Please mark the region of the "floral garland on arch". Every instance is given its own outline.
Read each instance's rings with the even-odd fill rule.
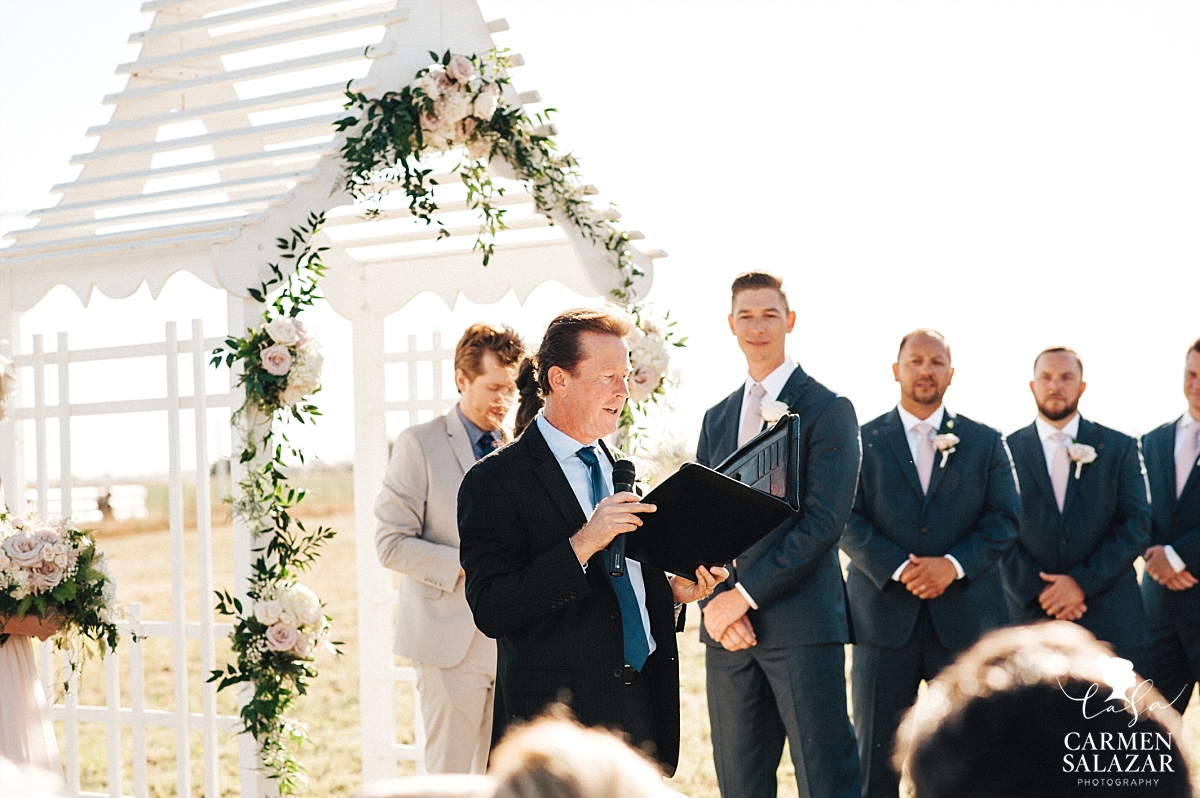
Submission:
[[[493,184],[492,172],[506,173],[530,185],[536,209],[543,214],[559,211],[588,239],[605,247],[621,277],[612,297],[631,312],[638,330],[630,339],[631,365],[630,400],[623,411],[617,445],[632,453],[639,449],[645,415],[666,393],[671,347],[684,347],[687,339],[676,336],[670,319],[655,320],[637,301],[631,286],[642,273],[634,264],[628,235],[612,226],[588,198],[596,191],[583,183],[574,155],[557,152],[547,110],[531,119],[520,107],[511,107],[502,96],[513,60],[507,50],[494,50],[485,56],[429,52],[433,63],[417,72],[411,84],[375,99],[348,90],[346,108],[355,112],[334,124],[339,131],[349,131],[340,150],[346,165],[346,189],[365,206],[368,215],[378,215],[381,201],[395,184],[407,194],[411,214],[427,224],[437,224],[439,238],[451,235],[437,216],[432,169],[422,164],[421,157],[463,148],[466,158],[453,167],[467,189],[467,208],[479,211],[483,219],[474,246],[487,266],[494,252],[496,234],[505,229],[505,209],[495,203],[505,190]]]
[[[311,531],[292,515],[306,492],[288,485],[287,470],[292,462],[303,464],[304,452],[287,440],[286,422],[311,423],[321,414],[310,398],[319,391],[323,361],[318,341],[297,316],[319,298],[318,281],[325,271],[320,254],[327,248],[314,246],[313,238],[324,221],[323,214],[312,214],[303,228],[292,230],[292,238],[276,240],[283,261],[292,261],[293,270],[286,277],[280,264],[269,264],[273,276],[248,293],[264,305],[263,323],[240,338],[229,337],[212,355],[212,366],[240,364],[239,384],[245,391],[245,402],[232,416],[243,446],[238,458],[246,470],[233,499],[233,512],[250,528],[256,547],[248,591],[249,607],[227,591],[217,593],[217,611],[236,618],[231,637],[236,662],[212,672],[208,681],[220,681],[218,690],[244,683],[253,687],[253,695],[239,711],[243,726],[258,741],[260,758],[269,778],[278,780],[280,793],[294,794],[303,770],[291,746],[307,739],[305,728],[287,715],[297,697],[306,693],[309,680],[318,676],[314,657],[322,648],[339,654],[338,643],[330,642],[330,619],[316,593],[297,581],[299,574],[309,569],[334,531],[322,525]],[[268,302],[268,295],[278,290],[275,300]]]

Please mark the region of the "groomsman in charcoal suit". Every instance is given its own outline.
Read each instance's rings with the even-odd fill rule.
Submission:
[[[455,381],[461,397],[453,409],[432,421],[405,429],[396,441],[376,507],[378,556],[384,566],[401,573],[395,654],[413,659],[426,736],[425,765],[429,773],[484,773],[490,748],[496,653],[495,643],[476,629],[465,596],[456,516],[458,488],[467,469],[505,440],[501,425],[515,398],[517,365],[524,353],[523,341],[511,330],[477,322],[465,331],[455,351]]]
[[[941,401],[952,380],[951,352],[942,334],[922,328],[903,337],[892,372],[902,391],[898,407],[862,426],[863,461],[854,506],[840,546],[851,558],[847,582],[855,639],[852,668],[853,712],[864,782],[863,797],[897,798],[900,779],[891,764],[895,736],[902,714],[915,701],[921,680],[929,681],[985,632],[1006,622],[997,563],[1016,541],[1019,498],[1011,458],[999,432],[948,410]]]
[[[1148,623],[1149,642],[1143,673],[1180,712],[1184,712],[1200,674],[1200,592],[1193,570],[1200,568],[1200,428],[1200,339],[1187,352],[1184,373],[1184,392],[1189,406],[1179,419],[1164,424],[1143,437],[1142,441],[1152,500],[1150,547],[1144,552],[1145,566],[1141,587]]]
[[[857,750],[845,703],[844,646],[849,640],[845,590],[836,547],[853,502],[860,453],[856,418],[852,404],[811,378],[785,354],[785,339],[795,322],[779,277],[765,272],[748,272],[735,278],[729,325],[746,357],[749,373],[744,384],[705,414],[696,460],[713,467],[762,430],[764,403],[781,402],[801,418],[800,461],[801,511],[734,560],[731,576],[704,606],[701,639],[706,645],[707,690],[715,768],[724,798],[776,798],[776,776],[785,737],[788,741],[800,796],[858,798],[860,791]]]
[[[493,744],[518,720],[534,718],[556,701],[566,702],[584,725],[616,727],[673,775],[678,760],[679,714],[677,634],[679,605],[710,595],[725,569],[697,569],[693,582],[628,558],[621,577],[611,577],[607,548],[613,539],[642,525],[638,514],[655,510],[631,492],[612,493],[613,460],[600,439],[615,432],[628,394],[629,354],[624,339],[633,329],[627,316],[608,310],[567,310],[549,323],[534,364],[526,360],[518,377],[522,406],[517,417],[532,419],[516,441],[476,464],[465,476],[457,498],[462,564],[466,574],[466,596],[478,628],[499,642]]]
[[[1039,411],[1033,424],[1009,435],[1008,441],[1022,490],[1017,543],[1002,563],[1001,572],[1012,622],[1023,623],[1049,618],[1078,622],[1140,669],[1145,642],[1145,622],[1133,563],[1149,542],[1150,516],[1147,481],[1137,440],[1081,418],[1077,404],[1086,387],[1080,357],[1068,347],[1044,349],[1035,360],[1033,381],[1029,384]]]

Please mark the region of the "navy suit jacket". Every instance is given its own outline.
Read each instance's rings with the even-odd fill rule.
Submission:
[[[465,593],[478,629],[498,642],[493,745],[512,722],[537,716],[551,702],[565,697],[581,723],[591,726],[619,726],[654,743],[654,754],[670,776],[677,764],[679,728],[678,657],[672,590],[663,571],[642,565],[651,632],[657,644],[654,669],[648,671],[652,730],[630,728],[621,708],[627,691],[623,684],[624,647],[619,603],[600,552],[590,558],[585,574],[568,540],[587,520],[565,474],[536,425],[531,423],[519,439],[477,462],[466,474],[457,497],[461,563],[465,571]]]
[[[760,607],[748,613],[760,648],[768,648],[851,641],[844,585],[836,547],[852,505],[860,457],[858,426],[851,401],[830,391],[797,366],[779,396],[800,419],[799,463],[802,509],[737,558],[737,570],[717,591],[732,589],[733,582],[739,580]],[[705,413],[697,450],[697,462],[712,467],[736,451],[744,385]],[[701,624],[701,641],[719,647]]]
[[[863,460],[854,506],[840,546],[850,556],[847,584],[856,642],[891,648],[899,647],[911,638],[922,602],[891,576],[910,553],[920,556],[952,555],[961,565],[966,576],[952,583],[942,595],[928,601],[931,619],[941,644],[953,650],[964,650],[985,632],[1007,622],[997,563],[1017,539],[1017,511],[1020,501],[1011,458],[999,431],[946,411],[939,433],[953,432],[960,440],[941,468],[943,454],[936,453],[927,494],[923,494],[900,414],[894,409],[862,426]]]
[[[1193,467],[1181,495],[1176,495],[1174,448],[1177,421],[1162,425],[1141,438],[1152,502],[1150,545],[1171,545],[1193,574],[1200,573],[1200,468]],[[1147,615],[1152,621],[1165,621],[1176,615],[1192,623],[1200,624],[1200,590],[1195,587],[1182,591],[1171,591],[1161,586],[1147,575],[1143,575],[1141,589]]]
[[[1078,622],[1098,637],[1114,645],[1119,652],[1133,653],[1145,643],[1144,620],[1133,561],[1145,550],[1150,534],[1150,510],[1145,471],[1136,439],[1081,418],[1077,442],[1091,445],[1097,451],[1096,461],[1082,466],[1079,479],[1075,477],[1077,464],[1072,463],[1062,514],[1058,510],[1040,438],[1035,423],[1007,437],[1022,491],[1017,544],[1004,559],[1001,570],[1012,621],[1020,623],[1048,618],[1037,601],[1046,584],[1039,576],[1039,572],[1070,575],[1084,591],[1088,610]]]

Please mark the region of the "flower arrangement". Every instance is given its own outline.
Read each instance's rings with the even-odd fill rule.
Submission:
[[[61,622],[60,630],[54,637],[56,647],[70,651],[73,655],[69,660],[71,671],[76,670],[91,652],[93,644],[115,649],[118,643],[116,588],[108,569],[105,556],[88,534],[80,530],[69,520],[54,518],[43,520],[32,514],[27,517],[0,521],[0,618],[20,617],[32,614],[41,618],[58,618]],[[8,638],[0,635],[0,646]]]
[[[781,400],[770,400],[772,401],[763,402],[760,407],[760,414],[766,424],[771,425],[779,421],[789,410],[789,405],[787,401]]]
[[[1097,456],[1097,452],[1095,448],[1090,445],[1077,442],[1073,440],[1071,445],[1068,448],[1068,457],[1076,464],[1075,475],[1076,480],[1080,478],[1083,466],[1096,460]]]
[[[944,433],[933,436],[933,443],[936,449],[941,452],[942,456],[940,467],[944,469],[948,460],[950,454],[956,451],[956,448],[960,441],[959,437],[952,433]]]
[[[639,417],[644,418],[650,407],[664,398],[670,379],[670,349],[686,345],[686,337],[678,337],[672,328],[676,325],[667,314],[660,320],[651,316],[642,308],[635,305],[629,310],[635,322],[633,330],[626,340],[630,351],[630,374],[628,380],[629,398],[622,410],[615,446],[629,456],[640,452],[640,441],[645,430],[639,423]]]
[[[236,618],[231,638],[236,661],[209,675],[222,689],[244,683],[253,687],[253,697],[242,705],[240,715],[244,729],[255,737],[264,768],[283,794],[294,793],[302,768],[289,743],[303,743],[305,730],[286,715],[297,697],[306,694],[309,680],[318,676],[314,658],[321,648],[337,652],[338,644],[329,641],[331,622],[315,592],[295,581],[297,573],[311,567],[324,543],[336,533],[323,525],[309,531],[294,515],[295,507],[305,498],[305,490],[289,486],[287,472],[292,462],[304,463],[304,452],[290,444],[283,428],[287,422],[312,423],[321,413],[311,399],[320,389],[323,360],[317,340],[297,316],[319,298],[317,281],[324,273],[320,247],[312,242],[325,218],[316,213],[289,239],[277,239],[282,261],[293,260],[296,269],[286,276],[278,263],[268,265],[273,276],[249,294],[266,305],[261,325],[213,352],[212,365],[240,366],[239,383],[245,390],[244,404],[233,414],[243,447],[238,459],[247,468],[233,501],[234,512],[253,534],[259,556],[252,564],[247,605],[227,591],[217,593],[217,611]]]

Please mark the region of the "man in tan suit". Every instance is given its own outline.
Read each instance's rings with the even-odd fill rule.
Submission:
[[[429,773],[484,773],[491,740],[497,643],[477,630],[465,598],[457,522],[457,494],[465,471],[505,440],[501,424],[515,400],[517,367],[524,354],[524,344],[513,330],[476,322],[465,331],[455,350],[455,381],[461,397],[456,406],[440,418],[404,430],[397,439],[376,506],[376,545],[381,564],[401,573],[395,654],[411,659],[418,674],[417,687],[426,734],[425,765]]]

